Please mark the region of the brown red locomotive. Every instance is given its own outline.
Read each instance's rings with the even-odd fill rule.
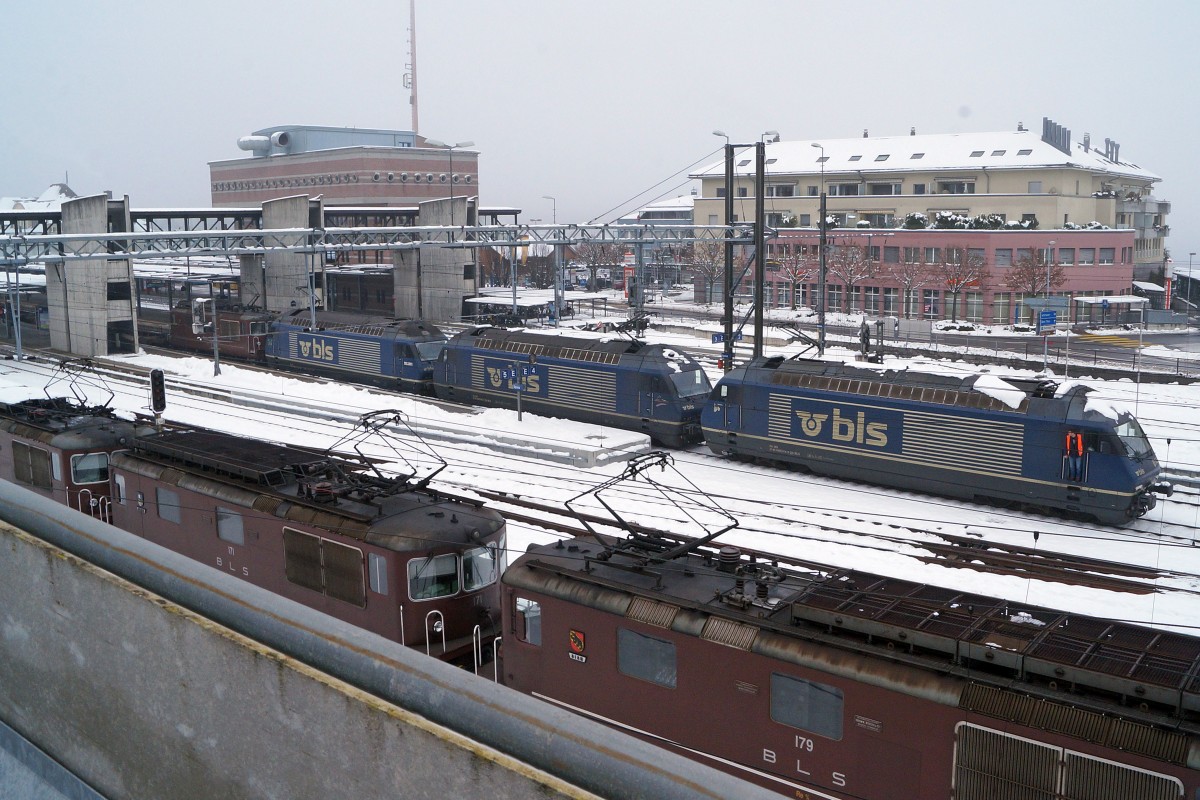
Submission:
[[[1178,800],[1200,796],[1200,639],[844,569],[791,565],[777,556],[645,536],[619,542],[591,537],[531,548],[504,573],[504,680],[512,687],[617,727],[792,797],[846,800],[994,800],[998,798],[1126,798]]]

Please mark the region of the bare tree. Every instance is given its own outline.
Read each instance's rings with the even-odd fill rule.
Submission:
[[[943,258],[929,265],[933,280],[937,284],[945,287],[945,291],[952,297],[951,305],[952,321],[957,321],[959,297],[967,288],[986,283],[990,277],[985,260],[979,253],[973,253],[966,246],[950,245],[943,249]]]
[[[1067,281],[1064,267],[1059,263],[1047,264],[1045,251],[1040,248],[1033,248],[1018,257],[1006,275],[1005,284],[1008,288],[1023,293],[1029,298],[1058,287]],[[1030,308],[1031,321],[1034,310]]]
[[[724,243],[716,240],[695,241],[691,249],[691,257],[694,282],[703,284],[703,294],[697,297],[698,301],[708,302],[713,297],[712,290],[715,285],[722,285],[724,270]]]
[[[801,254],[793,248],[783,257],[777,261],[778,266],[776,273],[778,281],[790,285],[790,309],[794,311],[797,307],[798,291],[802,285],[818,275],[819,271],[819,261],[815,255]]]
[[[856,244],[843,243],[839,245],[833,245],[827,253],[826,264],[828,277],[843,286],[846,299],[846,308],[849,312],[855,287],[863,281],[873,279],[879,272],[879,262],[869,258],[864,248]]]
[[[603,267],[618,267],[623,263],[624,247],[620,244],[591,241],[577,243],[573,247],[575,256],[588,270],[588,291],[595,291],[598,270]]]
[[[917,290],[927,285],[935,279],[931,269],[931,265],[925,260],[923,248],[914,248],[915,252],[914,257],[889,265],[888,270],[889,278],[901,287],[903,293],[902,302],[902,313],[906,319],[910,317],[914,297]]]

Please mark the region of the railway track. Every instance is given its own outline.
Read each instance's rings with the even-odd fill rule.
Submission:
[[[986,543],[973,538],[931,533],[944,539],[944,543],[924,543],[919,546],[930,551],[929,555],[917,557],[924,563],[1068,584],[1111,591],[1145,595],[1158,591],[1154,583],[1160,579],[1193,577],[1169,571],[1131,565],[1073,554]],[[594,529],[605,529],[613,536],[624,535],[611,519],[595,515],[572,515],[561,507],[530,499],[514,493],[477,489],[475,493],[487,500],[508,519],[568,537],[589,535],[584,519]],[[809,560],[791,558],[794,562],[816,571],[829,570],[831,565]],[[661,530],[631,523],[632,532],[644,535],[664,534]],[[896,543],[912,544],[911,540],[895,538]]]

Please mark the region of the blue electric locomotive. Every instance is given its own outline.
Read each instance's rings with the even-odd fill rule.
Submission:
[[[713,452],[799,465],[817,473],[955,497],[1048,509],[1112,524],[1124,524],[1155,507],[1155,493],[1170,494],[1171,485],[1157,480],[1160,469],[1152,448],[1133,415],[1091,397],[1088,386],[980,375],[961,377],[860,368],[833,362],[776,358],[758,359],[727,374],[718,384],[702,414],[703,435]]]
[[[587,338],[576,332],[566,335],[480,326],[460,333],[449,339],[434,369],[434,390],[440,399],[514,409],[520,392],[523,409],[538,414],[644,432],[667,447],[684,447],[700,440],[700,411],[712,387],[701,366],[690,355],[667,346],[614,337]]]
[[[272,322],[265,349],[266,362],[276,368],[314,373],[330,377],[418,393],[431,394],[432,368],[446,341],[446,335],[433,325],[421,320],[369,317],[342,312],[317,312],[315,330],[308,310],[299,309]]]

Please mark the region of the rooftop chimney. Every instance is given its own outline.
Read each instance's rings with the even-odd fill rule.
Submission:
[[[868,130],[864,128],[863,134],[863,138],[868,138]]]
[[[1024,123],[1019,121],[1018,124],[1017,130],[1018,132],[1022,132],[1026,131],[1026,129],[1023,124]]]
[[[910,128],[910,136],[915,136],[916,134],[915,126],[914,126]]]

